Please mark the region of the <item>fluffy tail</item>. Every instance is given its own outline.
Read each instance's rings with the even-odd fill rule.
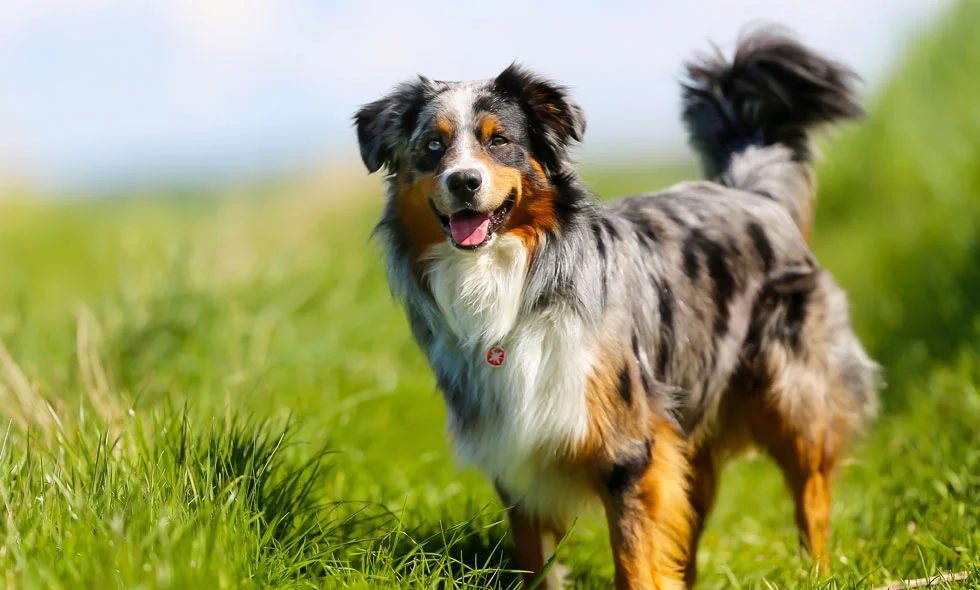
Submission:
[[[813,127],[839,120],[860,118],[864,114],[855,97],[853,86],[859,77],[846,66],[818,54],[798,42],[783,30],[767,28],[754,31],[740,39],[733,59],[729,62],[718,52],[700,57],[686,66],[688,79],[683,84],[683,118],[689,133],[691,144],[701,157],[706,175],[727,185],[765,195],[785,205],[804,234],[808,234],[812,215],[814,187],[810,166],[813,160],[807,132]]]

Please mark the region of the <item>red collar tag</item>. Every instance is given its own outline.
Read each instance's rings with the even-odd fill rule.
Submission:
[[[493,347],[488,350],[486,357],[486,360],[488,364],[494,367],[499,367],[503,365],[505,358],[505,351],[499,347]]]

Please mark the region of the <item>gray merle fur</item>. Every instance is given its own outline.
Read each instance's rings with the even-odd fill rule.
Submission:
[[[736,380],[763,389],[781,372],[822,359],[835,400],[827,392],[799,390],[800,407],[836,407],[845,423],[860,424],[874,412],[877,369],[852,333],[844,293],[815,260],[806,242],[813,196],[808,135],[813,126],[862,114],[851,89],[856,76],[842,65],[819,56],[782,33],[763,30],[741,40],[732,62],[713,55],[690,65],[684,89],[684,119],[709,181],[685,182],[662,191],[599,203],[577,178],[568,154],[569,145],[583,137],[586,119],[561,87],[514,65],[492,81],[460,83],[434,82],[424,79],[398,87],[391,95],[364,107],[355,117],[364,161],[369,170],[396,169],[418,127],[426,125],[427,101],[457,84],[472,84],[479,108],[521,123],[520,151],[540,161],[555,192],[559,226],[537,245],[525,283],[521,316],[526,319],[558,308],[574,310],[606,342],[620,343],[630,363],[619,376],[620,396],[640,425],[651,412],[665,412],[692,441],[705,438],[716,427],[719,409],[728,397],[738,395]],[[440,313],[409,252],[408,231],[392,206],[397,186],[389,180],[389,202],[375,231],[384,246],[391,290],[407,309],[414,335],[425,352],[455,418],[454,429],[464,430],[476,423],[492,424],[499,410],[486,400],[473,359],[447,336]],[[608,475],[610,487],[629,486],[636,462],[647,455],[627,454]],[[625,440],[621,447],[634,450],[646,440]],[[633,395],[638,381],[646,395]]]

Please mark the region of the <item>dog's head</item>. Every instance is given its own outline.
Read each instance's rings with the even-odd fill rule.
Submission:
[[[359,109],[355,119],[362,158],[370,173],[385,168],[393,177],[394,190],[389,193],[395,213],[416,237],[419,247],[445,238],[460,249],[477,249],[489,244],[497,233],[511,231],[530,236],[555,222],[553,179],[569,167],[568,145],[583,138],[586,123],[581,109],[569,99],[564,88],[513,64],[492,80],[473,82],[440,82],[422,78],[404,83],[386,96]]]

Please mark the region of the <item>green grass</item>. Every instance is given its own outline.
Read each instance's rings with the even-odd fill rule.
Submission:
[[[0,496],[5,512],[0,534],[0,583],[7,587],[513,587],[516,583],[511,544],[501,507],[480,474],[455,466],[443,434],[445,411],[402,315],[390,299],[376,250],[367,245],[373,217],[381,207],[380,187],[319,182],[316,197],[279,198],[269,186],[230,198],[151,198],[78,202],[7,202],[0,205]],[[980,105],[974,72],[980,71],[980,4],[966,2],[957,6],[936,31],[912,44],[906,62],[872,105],[870,119],[827,142],[815,239],[817,253],[851,294],[856,327],[886,371],[884,414],[841,471],[834,503],[833,578],[817,578],[797,548],[790,501],[774,468],[762,458],[745,458],[729,466],[700,554],[701,588],[860,588],[947,571],[972,572],[964,587],[980,588],[980,263]],[[608,588],[613,572],[604,529],[595,515],[582,518],[561,551],[577,588]],[[604,196],[650,189],[691,174],[685,170],[606,170],[588,171],[589,181]]]

